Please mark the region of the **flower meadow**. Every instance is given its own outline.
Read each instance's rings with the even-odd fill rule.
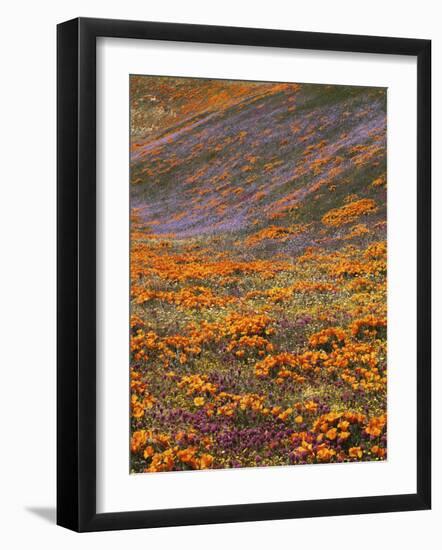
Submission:
[[[130,191],[131,213],[130,423],[130,472],[136,473],[386,460],[387,454],[387,355],[386,134],[386,89],[376,88],[140,76],[131,76],[131,174]]]

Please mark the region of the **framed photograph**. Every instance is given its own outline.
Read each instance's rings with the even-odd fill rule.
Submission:
[[[58,25],[58,524],[78,532],[430,509],[430,465],[430,40],[80,18]]]

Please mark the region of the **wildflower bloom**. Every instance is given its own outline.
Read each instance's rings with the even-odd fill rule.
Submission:
[[[160,473],[174,471],[386,460],[387,452],[387,300],[386,139],[385,89],[325,86],[133,76],[130,80],[131,121],[130,174],[130,370],[129,374],[130,472]]]
[[[363,453],[360,447],[351,447],[348,452],[350,457],[353,458],[358,458],[358,459],[362,458],[363,454]]]

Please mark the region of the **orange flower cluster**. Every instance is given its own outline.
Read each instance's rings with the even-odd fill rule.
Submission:
[[[305,377],[294,370],[296,367],[302,367],[297,355],[286,352],[284,352],[274,356],[268,355],[263,360],[256,363],[254,368],[256,376],[260,378],[271,377],[277,377],[277,382],[280,383],[286,378],[291,378],[296,382],[301,384],[305,381]]]
[[[385,355],[385,345],[381,342],[377,343],[367,342],[349,341],[349,336],[342,328],[331,327],[312,335],[309,340],[309,344],[315,351],[308,350],[300,354],[296,354],[284,352],[276,355],[268,355],[262,360],[255,363],[254,368],[255,373],[258,378],[272,378],[278,384],[282,384],[284,380],[289,378],[300,384],[306,381],[310,372],[313,376],[320,375],[330,381],[336,376],[355,390],[372,393],[386,389],[386,375],[380,367],[380,358]]]
[[[295,455],[304,462],[313,462],[350,461],[363,459],[364,455],[382,459],[386,457],[386,450],[380,438],[385,433],[386,421],[385,415],[367,420],[366,416],[356,412],[346,411],[344,412],[332,412],[320,416],[313,424],[313,432],[297,432],[292,435],[292,441],[295,446]],[[362,437],[365,432],[369,437],[368,444]]]
[[[234,338],[239,338],[243,336],[264,335],[272,335],[275,331],[270,325],[272,322],[272,318],[265,314],[254,314],[246,315],[235,313],[230,313],[225,320],[225,326],[224,333]]]
[[[224,334],[224,327],[223,323],[219,322],[210,322],[203,319],[198,325],[195,323],[190,323],[187,328],[188,333],[190,338],[200,346],[214,342],[219,342]]]
[[[345,369],[349,367],[354,367],[358,365],[366,365],[372,368],[376,367],[379,361],[378,356],[378,349],[371,343],[358,343],[350,342],[341,347],[336,347],[329,353],[324,356],[323,357],[322,365],[326,368],[331,369]]]
[[[292,270],[293,266],[287,262],[275,262],[270,260],[237,261],[230,259],[222,259],[218,261],[211,261],[204,257],[203,252],[182,254],[163,254],[156,244],[143,243],[134,248],[131,259],[131,277],[134,282],[141,277],[150,277],[155,276],[165,280],[177,282],[184,282],[188,280],[203,280],[220,279],[227,278],[235,274],[259,274],[265,278],[270,278],[279,272]]]
[[[344,330],[338,327],[330,327],[312,335],[309,339],[309,344],[312,348],[321,349],[326,351],[330,351],[336,347],[344,345],[346,340],[346,335]]]
[[[303,413],[309,417],[317,411],[318,406],[316,402],[310,400],[305,403],[298,402],[291,407],[284,409],[280,406],[264,406],[265,397],[255,394],[233,394],[226,392],[220,392],[215,398],[215,403],[206,405],[206,412],[208,416],[217,415],[232,417],[235,413],[242,412],[244,413],[249,410],[265,417],[272,417],[280,421],[285,422],[291,417],[296,426],[304,422],[304,417],[300,415]]]
[[[265,228],[250,236],[244,241],[247,246],[253,246],[265,240],[278,240],[283,242],[287,241],[291,237],[300,234],[304,232],[308,229],[307,225],[298,224],[300,225],[289,227],[283,227],[272,225]]]
[[[341,279],[358,278],[370,279],[372,281],[376,278],[384,278],[386,273],[387,266],[386,245],[385,241],[381,241],[368,246],[364,251],[353,246],[347,246],[336,252],[326,253],[323,249],[310,247],[297,259],[297,264],[313,268],[319,273],[323,273],[334,278],[338,278],[339,285]],[[385,279],[381,284],[385,286]]]
[[[137,361],[146,360],[150,357],[147,352],[166,352],[166,346],[161,341],[157,334],[153,331],[145,332],[145,330],[141,328],[136,328],[135,334],[131,335],[130,346],[132,355]]]
[[[369,259],[385,259],[387,254],[387,244],[384,240],[379,242],[375,242],[369,245],[365,251],[364,256]]]
[[[168,303],[178,305],[181,309],[192,308],[197,309],[215,307],[223,307],[230,303],[237,301],[234,297],[224,296],[218,296],[208,288],[199,286],[181,289],[177,292],[169,291],[161,291],[149,290],[142,288],[135,287],[133,294],[134,294],[136,304],[143,304],[152,300],[160,300]]]
[[[134,326],[136,333],[131,336],[131,350],[133,358],[137,360],[148,360],[151,355],[161,360],[164,366],[168,366],[176,357],[181,365],[187,363],[189,356],[199,355],[202,349],[202,345],[218,341],[224,337],[229,338],[228,351],[236,350],[237,357],[242,357],[247,349],[271,352],[274,346],[266,339],[276,331],[269,325],[273,322],[269,316],[262,314],[243,315],[235,313],[231,313],[225,318],[224,323],[211,323],[203,320],[199,327],[194,324],[190,325],[188,330],[189,336],[178,335],[161,338],[152,331],[146,332],[135,322]]]
[[[331,266],[330,271],[333,275],[346,278],[347,277],[361,277],[372,276],[374,277],[385,274],[386,270],[386,262],[383,258],[382,260],[372,261],[348,260],[344,260],[333,266]]]
[[[251,336],[243,336],[238,339],[232,339],[227,347],[227,351],[234,351],[235,355],[240,358],[244,356],[247,351],[258,351],[258,355],[264,355],[265,351],[269,352],[273,351],[274,347],[267,339],[256,335]]]
[[[358,339],[370,338],[374,337],[379,338],[386,338],[387,323],[387,319],[383,317],[384,318],[378,318],[374,316],[367,316],[367,317],[354,321],[351,326],[351,331],[353,336]]]
[[[287,262],[275,262],[268,260],[257,260],[250,262],[239,262],[231,260],[224,260],[216,262],[204,261],[206,262],[188,260],[185,263],[180,261],[174,256],[169,255],[167,256],[159,256],[153,266],[144,270],[144,275],[155,275],[163,279],[167,279],[173,281],[185,281],[190,279],[197,280],[207,280],[215,278],[223,278],[228,277],[234,274],[259,274],[264,277],[269,278],[281,271],[289,271],[293,267]]]
[[[353,222],[363,215],[375,212],[377,209],[375,201],[371,199],[359,199],[361,200],[346,204],[340,208],[332,209],[323,216],[322,221],[324,225],[335,227],[344,225]]]
[[[132,417],[137,419],[142,418],[145,414],[146,410],[151,409],[156,401],[156,399],[150,394],[146,393],[143,399],[138,396],[139,395],[133,394],[131,396],[131,409]]]
[[[354,390],[361,390],[365,392],[374,392],[385,389],[387,380],[386,374],[379,369],[380,358],[385,354],[385,347],[383,343],[378,344],[370,342],[349,342],[346,332],[341,329],[330,328],[313,335],[309,342],[312,347],[321,349],[324,353],[315,357],[314,365],[324,371],[329,378],[336,374]],[[360,339],[360,328],[366,320],[361,320],[351,324],[350,331],[352,336]],[[376,327],[378,320],[369,318]]]
[[[208,416],[219,415],[229,417],[233,416],[237,410],[244,412],[250,410],[264,414],[268,414],[269,410],[265,409],[263,405],[265,398],[256,394],[234,394],[226,392],[220,392],[216,397],[214,403],[207,406],[206,413]]]
[[[183,376],[178,384],[178,388],[185,388],[187,395],[202,394],[215,394],[218,388],[215,384],[208,382],[208,377],[204,375],[195,374],[191,375],[187,375]]]
[[[372,344],[350,343],[342,348],[331,353],[323,364],[327,371],[328,375],[332,375],[338,371],[340,378],[354,390],[358,390],[370,393],[375,393],[385,389],[387,381],[386,374],[379,367],[379,355],[383,348],[378,349]]]
[[[385,174],[382,174],[382,175],[374,180],[373,181],[371,185],[374,187],[386,187],[386,178]]]
[[[188,447],[182,448],[178,445],[174,445],[172,437],[166,434],[156,433],[151,430],[139,430],[132,433],[131,441],[131,449],[132,453],[140,453],[149,464],[145,471],[148,472],[162,472],[166,471],[191,469],[196,470],[201,470],[211,468],[214,461],[213,456],[195,447]],[[180,444],[184,436],[191,440],[193,434],[185,434],[179,432],[174,440]]]
[[[143,360],[148,360],[151,355],[160,360],[165,367],[169,365],[171,360],[178,356],[180,364],[183,364],[187,362],[188,355],[197,355],[202,351],[198,340],[191,337],[183,336],[173,336],[162,338],[152,331],[146,332],[142,329],[138,329],[135,335],[131,335],[131,352],[134,359],[138,361]]]
[[[143,381],[142,376],[140,372],[136,372],[132,367],[130,370],[130,384],[131,390],[133,393],[140,394],[144,394],[147,389],[147,385],[148,384]]]
[[[369,435],[374,438],[380,437],[383,432],[386,425],[387,419],[386,415],[382,415],[378,417],[374,417],[369,420],[368,424],[365,428],[365,433]]]

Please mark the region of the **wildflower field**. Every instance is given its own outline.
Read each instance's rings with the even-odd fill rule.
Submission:
[[[130,469],[132,473],[385,460],[387,452],[386,152],[386,89],[378,88],[231,81],[165,77],[131,76],[131,245],[130,398],[131,412]]]

